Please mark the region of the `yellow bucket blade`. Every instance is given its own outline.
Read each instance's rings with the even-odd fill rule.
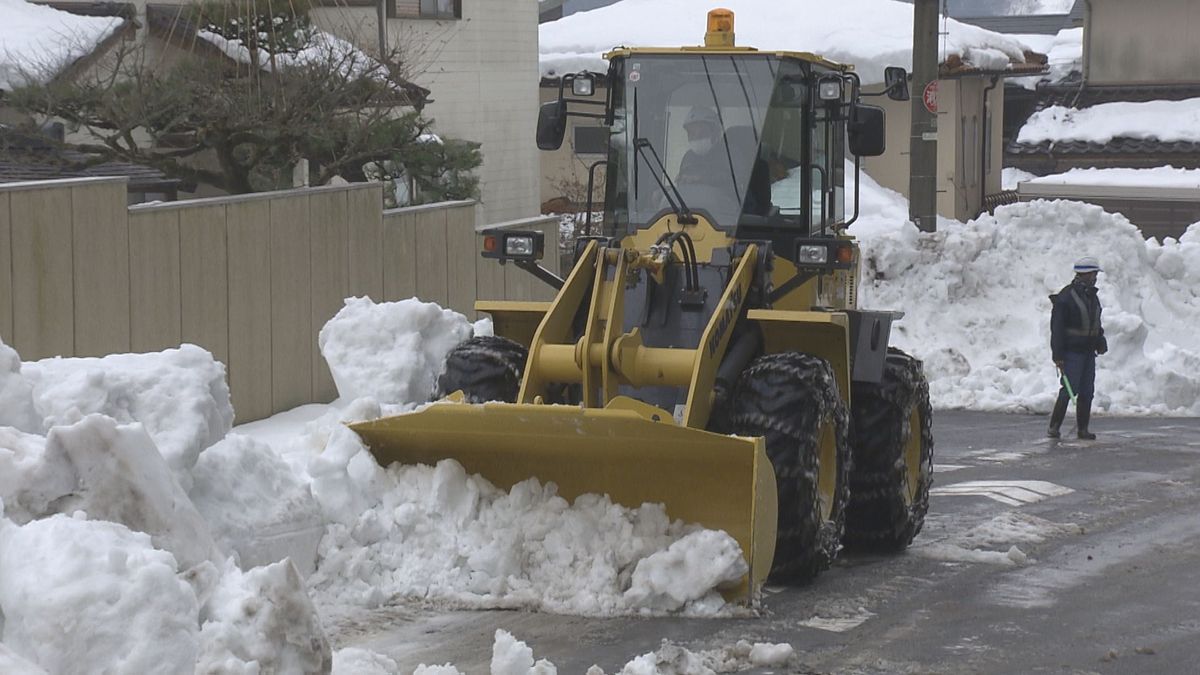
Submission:
[[[741,545],[751,571],[735,585],[721,590],[728,601],[744,601],[756,594],[770,571],[775,547],[777,504],[775,477],[762,439],[727,436],[679,426],[661,410],[619,396],[604,410],[562,405],[436,403],[416,412],[355,424],[350,427],[360,435],[379,463],[432,464],[451,458],[504,490],[530,477],[557,483],[559,494],[570,501],[585,493],[607,494],[615,502],[634,509],[647,502],[664,504],[669,517],[727,532]]]

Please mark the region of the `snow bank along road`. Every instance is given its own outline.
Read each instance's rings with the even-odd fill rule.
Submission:
[[[1104,418],[1098,424],[1098,442],[1044,440],[1045,416],[940,411],[934,416],[938,450],[935,493],[926,527],[908,554],[892,557],[844,556],[810,588],[769,589],[759,618],[690,619],[675,617],[601,619],[518,612],[448,612],[404,606],[344,627],[335,640],[391,656],[404,669],[448,658],[466,672],[486,672],[495,629],[503,628],[531,645],[537,656],[553,662],[561,673],[584,673],[592,663],[616,673],[631,655],[657,650],[665,663],[672,651],[660,649],[662,639],[697,653],[727,648],[740,641],[790,644],[796,650],[787,669],[756,669],[742,672],[893,673],[955,672],[1008,673],[1047,670],[1192,673],[1200,637],[1200,546],[1200,419]],[[708,672],[664,668],[660,672]]]

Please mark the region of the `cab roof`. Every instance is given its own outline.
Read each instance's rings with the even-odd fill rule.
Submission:
[[[638,47],[617,47],[603,54],[605,60],[642,55],[703,55],[726,56],[771,55],[781,59],[795,59],[842,72],[853,71],[853,65],[838,63],[809,52],[783,51],[760,51],[752,47],[721,47],[686,46],[670,48]]]

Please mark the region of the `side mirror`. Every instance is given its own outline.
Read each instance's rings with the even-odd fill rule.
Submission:
[[[581,73],[573,77],[571,82],[572,92],[572,96],[583,97],[592,97],[595,93],[595,81],[593,75],[586,73]]]
[[[848,143],[850,152],[855,156],[864,157],[881,156],[885,151],[886,142],[885,129],[885,112],[883,108],[865,104],[853,104],[851,111],[851,116],[848,128]]]
[[[567,121],[567,102],[561,99],[542,104],[539,111],[536,135],[537,147],[542,150],[556,150],[560,148],[564,139]]]
[[[902,67],[892,66],[885,68],[884,77],[887,95],[889,99],[897,101],[906,101],[910,99],[910,94],[908,84],[908,72]]]

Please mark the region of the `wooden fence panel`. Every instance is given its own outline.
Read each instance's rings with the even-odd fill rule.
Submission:
[[[509,299],[506,286],[506,266],[501,266],[496,259],[484,258],[480,255],[475,255],[476,279],[476,300],[500,300]],[[482,315],[475,314],[476,318]]]
[[[475,259],[479,257],[479,247],[475,230],[475,207],[473,206],[453,208],[446,211],[447,255],[447,297],[448,307],[469,317],[475,317],[474,303],[477,293],[477,284]]]
[[[447,252],[446,211],[442,209],[427,209],[419,212],[416,225],[417,273],[416,294],[422,301],[435,302],[443,306],[448,305],[449,273],[447,266]]]
[[[418,260],[423,256],[417,248],[416,234],[418,221],[418,214],[403,212],[384,214],[384,249],[383,253],[384,301],[397,301],[417,296]]]
[[[349,292],[349,260],[347,208],[347,193],[342,190],[314,191],[309,198],[310,221],[312,242],[311,266],[312,298],[311,312],[312,328],[311,338],[315,346],[321,327],[340,310]],[[316,401],[330,401],[337,397],[337,390],[327,365],[318,348],[314,347],[313,362],[313,395]]]
[[[129,212],[130,318],[130,338],[132,352],[158,351],[179,346],[182,342],[181,323],[181,311],[180,210],[173,209],[153,211],[140,210]]]
[[[227,206],[229,340],[229,382],[238,422],[264,418],[276,412],[272,403],[272,277],[270,203],[264,200],[231,202]]]
[[[27,361],[49,357],[74,355],[74,266],[72,248],[72,205],[61,189],[47,187],[13,191],[10,195],[11,212],[17,215],[11,219],[13,289],[12,294],[14,325],[11,346]]]
[[[291,195],[270,201],[271,311],[272,408],[276,411],[289,409],[313,401],[312,370],[316,341],[312,321],[312,302],[311,238],[309,218],[309,201],[307,195]]]
[[[75,351],[76,356],[99,356],[130,351],[130,288],[127,190],[123,181],[80,185],[71,188],[73,220]]]
[[[0,193],[0,340],[11,346],[14,342],[13,331],[13,288],[12,265],[13,253],[11,232],[10,203],[10,195],[6,193]]]
[[[347,191],[347,215],[349,226],[349,244],[350,296],[368,296],[379,302],[383,297],[383,254],[382,197],[381,186],[368,189],[360,188]]]
[[[180,308],[181,342],[193,343],[208,350],[229,368],[230,362],[229,286],[228,277],[228,249],[225,204],[186,207],[179,210],[180,252]]]

